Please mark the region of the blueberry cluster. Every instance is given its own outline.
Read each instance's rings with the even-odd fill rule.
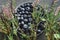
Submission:
[[[47,21],[41,21],[41,23],[40,21],[38,25],[37,36],[38,36],[42,33],[45,28],[44,25],[46,22]]]
[[[24,33],[30,35],[30,25],[32,24],[33,20],[32,16],[33,8],[32,3],[28,2],[29,3],[24,3],[24,4],[19,6],[17,9],[17,13],[14,15],[17,17],[19,24],[19,28],[18,26],[17,33],[19,37],[21,35],[21,33],[20,29],[24,31]],[[45,28],[41,25],[44,24],[44,22],[40,22],[38,26],[37,34],[41,33],[41,31]],[[38,10],[39,10],[39,9],[38,8]]]
[[[19,6],[16,11],[18,12],[14,15],[17,16],[18,22],[19,22],[19,26],[17,30],[17,33],[20,34],[20,29],[22,29],[25,34],[30,34],[30,29],[29,31],[30,27],[30,26],[33,20],[32,17],[33,8],[32,3],[26,3],[24,4]]]

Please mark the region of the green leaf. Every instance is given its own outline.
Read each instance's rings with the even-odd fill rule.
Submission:
[[[60,39],[60,34],[54,34],[54,36],[56,39]]]

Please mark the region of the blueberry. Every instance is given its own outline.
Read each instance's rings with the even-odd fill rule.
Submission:
[[[15,16],[20,17],[18,16],[22,16],[19,14],[15,14]]]
[[[24,24],[24,21],[21,21],[21,24]]]
[[[21,32],[20,30],[22,29],[18,28],[18,30],[16,31]]]
[[[23,20],[25,18],[21,17],[19,18]]]
[[[41,30],[38,30],[38,32],[41,32]]]
[[[28,6],[26,2],[25,4],[23,4],[26,8]]]
[[[20,5],[21,8],[25,8],[25,6],[24,5]]]
[[[21,17],[17,17],[18,21],[20,18]]]
[[[17,11],[18,13],[22,11],[21,8],[17,8]]]
[[[31,23],[32,19],[32,18],[28,18],[28,19]]]
[[[25,8],[21,8],[22,11],[25,11]]]
[[[30,7],[26,7],[26,9],[28,12],[31,8]]]
[[[19,12],[20,15],[22,12]]]
[[[26,13],[25,15],[24,13],[24,17],[27,17]]]
[[[29,19],[25,19],[23,20],[27,22],[28,20]]]
[[[24,21],[21,19],[19,20],[17,21],[19,22]]]
[[[28,17],[31,17],[31,15],[28,15]]]
[[[26,11],[24,12],[27,14],[30,12]]]
[[[24,14],[26,12],[22,11],[21,10],[22,13],[20,14]]]
[[[26,28],[29,26],[26,24],[25,23],[23,27]]]
[[[37,35],[38,34],[42,32],[39,28],[37,31]]]

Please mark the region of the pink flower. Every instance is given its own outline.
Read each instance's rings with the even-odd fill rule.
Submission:
[[[13,18],[13,15],[10,8],[7,6],[3,6],[3,8],[2,8],[4,16],[9,20]]]
[[[38,3],[39,5],[40,0],[35,0],[32,5],[34,8]]]
[[[60,6],[58,7],[57,8],[54,15],[56,15],[54,16],[58,15],[59,10],[60,11]]]

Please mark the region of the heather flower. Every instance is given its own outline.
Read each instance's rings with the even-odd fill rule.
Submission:
[[[13,18],[13,15],[10,8],[7,6],[3,6],[2,11],[3,9],[3,15],[9,20]]]
[[[35,0],[32,5],[34,8],[38,3],[39,5],[39,1],[41,0]]]
[[[56,15],[54,16],[58,15],[59,10],[60,11],[60,6],[58,7],[57,8],[54,15]]]

